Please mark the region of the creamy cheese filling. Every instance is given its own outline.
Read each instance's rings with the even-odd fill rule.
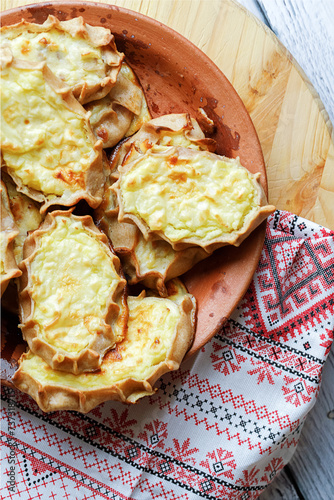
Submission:
[[[146,153],[149,149],[153,147],[156,153],[160,151],[164,152],[166,147],[181,147],[188,148],[196,150],[201,150],[201,146],[195,142],[192,141],[187,138],[184,130],[174,132],[169,130],[160,130],[159,133],[159,138],[153,146],[149,141],[145,140],[138,145],[142,153]]]
[[[163,146],[185,147],[190,148],[196,149],[200,149],[199,145],[192,142],[185,136],[183,131],[171,132],[173,131],[161,131],[159,140],[158,145]]]
[[[84,390],[105,387],[130,378],[137,380],[144,380],[150,376],[156,367],[165,360],[173,338],[177,324],[180,318],[180,312],[178,306],[170,300],[152,297],[140,298],[128,297],[129,314],[128,331],[125,339],[117,348],[117,356],[110,350],[105,356],[101,369],[95,373],[83,373],[78,375],[52,370],[42,359],[35,355],[26,358],[21,365],[21,369],[29,374],[43,385],[51,383],[85,391]]]
[[[32,318],[39,327],[38,336],[57,348],[61,348],[68,352],[76,353],[88,346],[92,339],[105,326],[104,317],[108,300],[117,287],[120,278],[104,245],[84,228],[81,221],[58,216],[56,220],[56,226],[52,231],[45,233],[40,237],[36,254],[31,263],[31,296],[34,304]]]
[[[143,274],[152,271],[156,271],[164,274],[169,266],[174,260],[176,256],[176,252],[172,248],[170,244],[164,241],[146,241],[141,235],[135,248],[135,253],[140,269],[140,273]]]
[[[170,240],[174,242],[187,238],[198,238],[205,242],[241,229],[246,219],[256,208],[257,193],[252,175],[245,168],[238,166],[234,161],[225,161],[220,157],[200,152],[189,159],[179,159],[177,155],[173,156],[165,154],[147,154],[136,161],[127,172],[123,173],[120,180],[120,189],[125,213],[132,214],[139,217],[145,221],[151,231],[162,231]]]
[[[45,61],[56,76],[67,83],[71,87],[85,82],[89,85],[99,84],[101,80],[106,76],[106,65],[103,61],[101,47],[94,47],[87,39],[71,36],[69,33],[55,29],[40,33],[25,31],[21,33],[16,30],[5,30],[0,36],[1,43],[9,45],[14,57],[14,58],[36,62]]]
[[[45,194],[62,195],[66,190],[73,191],[85,187],[84,175],[96,156],[91,140],[88,134],[87,125],[84,118],[71,110],[65,105],[64,101],[45,81],[41,70],[26,70],[10,67],[3,70],[1,80],[1,145],[4,159],[8,168],[15,172],[16,176],[27,186]]]

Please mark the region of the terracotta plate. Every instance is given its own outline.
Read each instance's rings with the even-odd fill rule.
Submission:
[[[169,113],[188,112],[194,117],[198,117],[198,108],[202,107],[214,121],[216,126],[215,138],[218,143],[218,153],[231,157],[239,156],[243,165],[253,172],[262,172],[262,185],[267,191],[264,161],[258,138],[251,120],[241,100],[227,79],[211,60],[190,42],[168,27],[150,18],[126,9],[97,3],[70,2],[32,5],[4,12],[1,16],[2,26],[18,22],[23,18],[32,22],[43,23],[50,13],[63,20],[82,15],[89,24],[109,27],[116,37],[118,49],[124,52],[128,61],[141,81],[153,117]],[[223,248],[187,273],[184,280],[190,292],[194,294],[199,305],[197,330],[194,343],[188,355],[193,354],[209,340],[225,322],[247,289],[259,260],[265,233],[265,222],[239,247]],[[15,368],[17,358],[24,348],[20,343],[20,335],[12,331],[10,336],[2,336],[5,344],[2,353],[2,378],[9,380]],[[12,330],[10,313],[3,315],[6,330]]]

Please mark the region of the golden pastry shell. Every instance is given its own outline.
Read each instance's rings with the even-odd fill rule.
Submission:
[[[31,269],[31,264],[38,250],[39,238],[53,229],[56,223],[56,217],[70,217],[81,222],[86,231],[104,245],[113,265],[120,276],[119,282],[114,292],[108,299],[103,318],[107,326],[120,320],[120,326],[125,334],[128,315],[126,300],[126,281],[122,275],[119,258],[115,255],[105,234],[97,229],[90,216],[76,216],[72,214],[72,210],[66,211],[59,210],[47,214],[46,218],[39,228],[28,235],[24,245],[23,260],[20,265],[22,272],[19,291],[21,329],[24,338],[33,352],[41,357],[54,369],[76,373],[97,370],[101,364],[103,355],[114,346],[115,341],[119,341],[122,337],[116,338],[114,333],[107,328],[95,335],[88,347],[76,355],[71,355],[64,350],[57,349],[46,341],[37,336],[33,319],[34,303],[32,298]]]
[[[1,64],[2,68],[11,65],[16,69],[41,70],[45,80],[48,84],[57,94],[61,96],[66,106],[83,119],[87,136],[91,144],[94,157],[90,165],[83,174],[83,183],[86,189],[78,189],[74,191],[66,190],[62,196],[50,196],[25,185],[17,175],[4,164],[4,168],[16,184],[18,191],[22,192],[34,200],[43,204],[41,207],[41,213],[45,212],[50,206],[58,205],[73,206],[83,199],[93,208],[97,207],[102,201],[103,190],[105,179],[105,174],[102,162],[102,141],[96,139],[91,129],[89,122],[89,115],[73,95],[71,89],[55,76],[48,67],[45,62],[37,63],[32,63],[28,61],[17,60],[12,58],[9,50],[2,51]]]
[[[104,97],[114,85],[123,60],[124,55],[118,52],[113,34],[107,28],[88,25],[81,16],[65,21],[59,21],[54,15],[49,15],[45,22],[42,24],[33,23],[23,20],[19,23],[12,25],[2,27],[1,31],[5,33],[9,31],[13,32],[22,33],[26,31],[40,33],[47,32],[53,29],[69,34],[73,39],[78,38],[87,41],[95,47],[101,47],[101,56],[107,67],[106,75],[100,82],[93,85],[88,85],[87,82],[78,82],[70,88],[81,104]]]
[[[43,384],[23,369],[23,361],[31,355],[30,351],[23,354],[19,362],[19,368],[12,379],[15,386],[22,391],[28,393],[37,403],[44,412],[60,410],[72,410],[87,413],[104,401],[115,400],[127,403],[135,403],[142,397],[151,395],[155,392],[154,385],[158,378],[167,372],[178,369],[183,358],[192,342],[196,326],[196,302],[193,296],[188,293],[182,283],[178,280],[172,280],[168,285],[169,299],[177,302],[180,313],[180,317],[174,331],[172,341],[167,351],[165,359],[152,368],[151,374],[141,381],[130,377],[108,386],[90,389],[77,389],[61,384],[50,383]],[[122,342],[113,350],[108,352],[104,359],[105,367],[114,357],[120,363],[118,349],[122,347]],[[145,297],[145,291],[138,299]]]
[[[4,272],[1,276],[1,297],[6,289],[11,279],[18,277],[22,274],[17,265],[14,255],[13,247],[14,241],[19,232],[16,226],[10,207],[9,199],[6,187],[3,181],[1,179],[1,231],[4,242],[1,251],[2,253],[1,258],[3,262]]]
[[[121,143],[115,150],[112,157],[111,166],[111,171],[114,172],[125,162],[127,163],[136,159],[139,155],[144,153],[155,145],[159,143],[164,134],[169,133],[180,135],[184,135],[184,137],[190,141],[191,145],[203,150],[214,151],[216,147],[216,142],[210,138],[206,138],[197,121],[191,117],[188,113],[180,113],[174,114],[163,115],[153,119],[143,124],[137,133],[127,140]]]
[[[141,283],[149,288],[156,290],[160,296],[165,297],[167,296],[166,282],[181,275],[190,269],[198,262],[208,257],[208,253],[200,247],[193,247],[178,251],[174,251],[166,241],[162,242],[170,247],[170,252],[173,257],[165,269],[156,268],[148,271],[142,271],[142,266],[140,256],[138,255],[137,246],[140,238],[143,238],[142,244],[150,244],[143,237],[139,228],[135,225],[130,223],[118,221],[118,208],[104,212],[99,220],[99,227],[107,234],[111,241],[114,249],[121,259],[123,270],[126,275],[130,285]],[[151,244],[160,244],[162,240],[156,240]],[[111,189],[109,192],[112,195]]]
[[[245,222],[241,228],[213,239],[205,241],[195,237],[181,239],[177,241],[172,241],[167,237],[163,231],[152,231],[144,220],[140,216],[125,212],[120,185],[123,176],[133,168],[137,162],[141,162],[143,155],[128,163],[125,161],[119,168],[119,178],[111,187],[117,196],[119,208],[119,213],[118,220],[122,222],[129,222],[137,225],[147,241],[161,238],[170,243],[174,250],[183,250],[189,247],[196,246],[200,246],[209,254],[225,245],[230,245],[239,246],[245,238],[271,214],[275,209],[273,205],[268,205],[265,193],[259,181],[260,177],[260,173],[252,174],[253,184],[256,190],[256,205],[257,209],[254,213],[252,217],[247,217]],[[200,154],[214,161],[218,158],[224,161],[230,162],[234,162],[237,168],[244,168],[240,163],[239,158],[233,159],[217,155],[208,151],[199,151],[194,149],[179,147],[166,147],[159,151],[155,152],[149,149],[146,154],[160,156],[162,159],[170,157],[176,157],[182,161],[190,160]]]

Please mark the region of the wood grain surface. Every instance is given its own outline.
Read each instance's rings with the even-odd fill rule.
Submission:
[[[103,4],[110,3],[137,11],[161,21],[182,34],[200,48],[217,64],[234,86],[244,102],[255,125],[262,147],[267,168],[269,188],[269,200],[278,208],[287,210],[334,229],[334,145],[331,137],[332,129],[328,116],[316,92],[294,59],[272,32],[246,10],[231,0],[104,0]],[[1,4],[3,10],[32,2],[28,0],[3,0]]]
[[[330,0],[324,0],[316,3],[312,0],[240,0],[244,6],[272,29],[297,60],[318,92],[333,124],[334,118],[333,78],[334,72],[334,2]],[[299,444],[291,461],[275,479],[260,497],[261,500],[314,500],[325,500],[333,497],[334,483],[332,468],[334,453],[334,389],[333,385],[334,375],[334,353],[333,348],[323,371],[323,381],[317,401],[307,418],[299,440]]]
[[[216,63],[229,79],[243,100],[253,120],[261,142],[267,167],[269,186],[269,200],[281,209],[286,209],[333,229],[334,225],[334,151],[332,129],[325,107],[329,110],[332,121],[334,116],[333,57],[334,37],[333,22],[334,2],[330,0],[322,1],[320,7],[311,0],[239,0],[274,31],[278,37],[250,13],[231,0],[104,0],[103,3],[111,3],[137,11],[161,21],[185,36],[201,49]],[[326,417],[334,407],[333,393],[334,356],[333,350],[324,368],[322,388],[316,404],[307,418],[296,453],[288,465],[261,496],[261,500],[325,500],[332,498],[334,486],[331,469],[334,455],[333,419]],[[32,3],[34,0],[1,0],[1,10]],[[303,71],[291,54],[301,63]],[[310,76],[312,86],[304,71]],[[291,53],[282,44],[290,48]],[[321,101],[314,85],[321,96]]]
[[[322,0],[315,4],[314,0],[254,0],[254,9],[258,6],[261,10],[261,16],[296,59],[317,91],[329,115],[332,125],[334,122],[334,18],[334,2],[330,0]],[[247,3],[252,0],[240,0]]]

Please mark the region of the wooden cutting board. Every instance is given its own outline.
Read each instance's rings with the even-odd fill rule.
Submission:
[[[270,202],[278,208],[290,211],[334,230],[334,148],[331,123],[317,94],[298,64],[270,30],[246,10],[232,0],[103,0],[103,2],[127,8],[156,19],[179,32],[195,44],[212,59],[232,83],[242,99],[253,121],[261,143],[267,168]],[[28,0],[2,0],[0,9],[4,10],[33,3]]]

